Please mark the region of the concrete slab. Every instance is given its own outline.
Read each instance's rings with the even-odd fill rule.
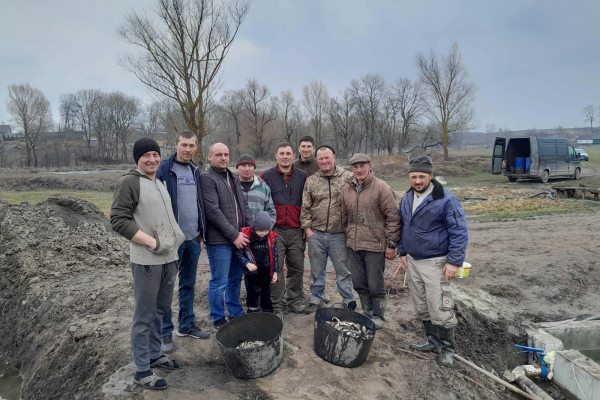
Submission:
[[[600,365],[576,350],[565,350],[556,352],[553,382],[568,394],[578,399],[600,399]]]
[[[574,321],[562,324],[558,324],[554,326],[542,328],[544,331],[563,342],[565,349],[575,349],[579,350],[596,349],[600,349],[600,321]]]

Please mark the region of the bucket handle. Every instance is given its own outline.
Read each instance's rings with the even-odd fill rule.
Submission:
[[[334,306],[338,305],[341,305],[342,307],[340,308],[348,309],[348,306],[346,304],[339,302],[335,302],[337,303],[334,303],[330,306],[326,308],[330,308],[332,309],[339,308]]]

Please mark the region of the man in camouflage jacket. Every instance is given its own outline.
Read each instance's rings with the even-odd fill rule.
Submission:
[[[343,188],[353,179],[353,174],[335,165],[335,151],[330,147],[325,145],[317,149],[317,161],[321,170],[307,179],[304,187],[300,220],[302,227],[305,231],[309,249],[309,258],[311,266],[311,300],[306,313],[315,312],[324,298],[325,279],[318,279],[325,275],[328,256],[330,258],[336,272],[337,285],[345,305],[351,309],[356,309],[356,302],[354,297],[346,241],[346,235],[342,226],[341,213],[341,196]]]

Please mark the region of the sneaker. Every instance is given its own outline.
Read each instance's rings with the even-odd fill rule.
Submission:
[[[191,327],[184,329],[179,328],[175,334],[179,337],[191,337],[197,339],[207,339],[210,337],[210,333],[202,331],[198,326],[196,326],[194,322],[193,322]]]
[[[330,303],[331,299],[329,295],[326,293],[324,293],[324,295],[323,299],[326,304]]]
[[[350,301],[346,306],[347,309],[353,311],[355,311],[357,307],[357,305],[356,301]]]
[[[168,354],[172,353],[175,349],[175,347],[172,340],[172,336],[167,336],[162,338],[161,347],[161,353]]]
[[[216,332],[217,331],[227,323],[227,320],[224,318],[219,320],[214,323],[213,324],[213,328]]]
[[[316,312],[316,311],[319,307],[319,304],[313,303],[311,303],[306,307],[305,312],[306,314],[310,314]]]

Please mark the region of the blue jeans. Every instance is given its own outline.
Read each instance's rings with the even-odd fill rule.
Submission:
[[[178,326],[181,331],[190,328],[195,318],[195,314],[193,308],[198,261],[201,251],[201,244],[198,238],[193,240],[185,241],[178,249],[178,272],[179,284],[178,293],[179,303]],[[167,337],[171,336],[174,329],[174,325],[172,319],[172,308],[170,308],[167,314],[163,317],[162,332],[162,337]]]
[[[326,278],[324,280],[327,263],[327,258],[330,258],[336,272],[337,287],[345,305],[355,300],[354,295],[348,256],[348,249],[346,243],[346,237],[345,233],[335,233],[331,234],[318,231],[314,231],[314,233],[308,240],[309,251],[308,251],[311,267],[311,287],[310,285],[311,296],[310,303],[320,304],[324,296]]]
[[[225,305],[227,308],[229,318],[234,318],[243,315],[244,311],[239,300],[241,283],[243,274],[242,267],[234,255],[237,248],[231,244],[224,244],[222,245],[206,245],[211,273],[211,277],[209,282],[208,295],[211,318],[213,323],[225,318]],[[225,294],[225,302],[223,299],[223,294]]]

